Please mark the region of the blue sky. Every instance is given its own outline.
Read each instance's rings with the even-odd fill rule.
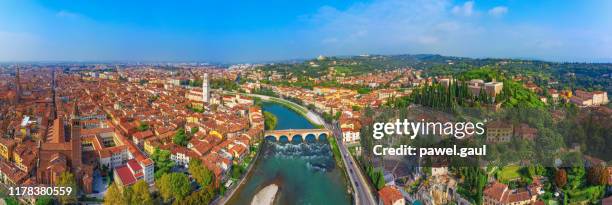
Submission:
[[[50,61],[60,60],[79,61],[84,60],[183,61],[248,62],[309,58],[320,55],[397,54],[431,53],[456,56],[529,58],[560,61],[612,61],[612,1],[601,0],[567,1],[544,0],[540,1],[514,0],[459,1],[445,0],[373,0],[361,1],[347,0],[325,1],[308,0],[234,1],[170,1],[46,1],[0,0],[0,61]]]

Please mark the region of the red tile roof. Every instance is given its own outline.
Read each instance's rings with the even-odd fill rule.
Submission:
[[[153,132],[149,130],[141,132],[134,133],[132,136],[133,136],[133,137],[141,140],[144,139],[154,136]]]
[[[531,200],[532,194],[527,190],[509,190],[507,185],[498,182],[494,182],[488,187],[484,189],[483,195],[491,198],[497,202],[503,203],[505,204],[518,202],[522,202],[526,201]]]
[[[495,182],[492,184],[484,190],[483,195],[494,199],[497,201],[504,201],[504,200],[507,195],[505,195],[507,190],[507,185],[501,183]]]
[[[115,171],[119,177],[123,185],[126,186],[133,184],[136,182],[136,179],[128,167],[124,165],[116,168]]]
[[[142,168],[136,161],[137,160],[132,159],[127,162],[127,164],[133,172],[137,172],[143,169]]]
[[[400,191],[395,188],[391,186],[385,186],[378,192],[381,199],[384,205],[392,205],[395,201],[403,199],[403,197]]]

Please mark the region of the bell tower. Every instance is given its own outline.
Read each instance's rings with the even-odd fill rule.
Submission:
[[[16,82],[15,80],[16,86],[16,102],[18,103],[20,102],[21,94],[21,90],[20,73],[20,67],[17,67],[16,72]]]
[[[80,132],[81,131],[81,127],[79,115],[78,104],[78,100],[75,100],[70,119],[70,125],[71,129],[70,130],[72,159],[72,169],[75,171],[79,169],[82,163],[82,148]]]
[[[209,75],[208,73],[204,73],[203,77],[202,88],[202,99],[204,103],[209,103],[210,98],[209,81]]]

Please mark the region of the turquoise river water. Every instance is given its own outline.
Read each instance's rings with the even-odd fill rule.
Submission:
[[[350,204],[350,198],[346,191],[347,184],[341,170],[336,166],[330,146],[326,141],[311,143],[286,143],[265,141],[261,148],[259,157],[255,163],[247,181],[234,195],[227,204],[234,205],[250,204],[255,194],[263,188],[273,183],[280,186],[274,204],[332,204],[337,205]],[[263,110],[270,112],[277,116],[278,120],[276,129],[300,129],[315,128],[310,122],[298,113],[277,103],[264,103]]]

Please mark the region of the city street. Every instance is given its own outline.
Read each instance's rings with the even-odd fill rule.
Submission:
[[[353,187],[356,204],[370,204],[372,205],[377,204],[368,182],[361,172],[361,170],[356,163],[345,145],[342,141],[340,136],[342,136],[340,130],[337,126],[333,126],[326,123],[325,126],[327,129],[332,130],[335,136],[337,136],[339,149],[341,153],[344,165],[345,165],[346,171]]]

